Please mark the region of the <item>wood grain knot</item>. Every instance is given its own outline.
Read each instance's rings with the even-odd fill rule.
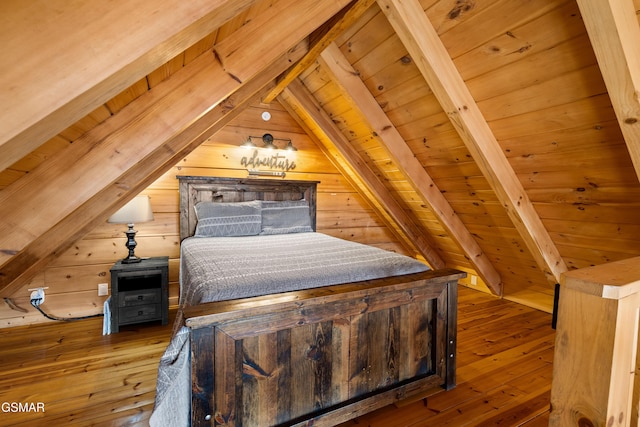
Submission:
[[[588,418],[580,417],[582,418],[578,419],[578,426],[581,427],[594,427],[594,425],[591,420],[587,419]]]
[[[312,361],[317,361],[321,360],[322,356],[322,352],[316,345],[310,347],[306,354],[307,359],[314,360]]]
[[[464,12],[471,10],[475,5],[473,1],[467,0],[457,0],[456,5],[448,14],[448,18],[453,20],[457,18]]]

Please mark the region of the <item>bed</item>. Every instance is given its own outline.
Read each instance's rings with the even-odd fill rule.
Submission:
[[[180,305],[171,343],[160,363],[156,402],[150,425],[237,426],[331,426],[413,395],[426,395],[455,387],[457,280],[466,274],[452,269],[433,271],[417,260],[316,232],[316,182],[248,178],[244,179],[180,176],[181,289]]]

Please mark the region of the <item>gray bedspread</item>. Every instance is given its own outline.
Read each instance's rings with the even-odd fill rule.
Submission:
[[[324,286],[427,271],[429,266],[412,258],[373,247],[314,232],[286,234],[233,237],[195,237],[183,240],[181,248],[180,295],[180,307],[207,302],[241,298]],[[183,327],[176,332],[175,336],[160,362],[157,385],[156,404],[151,419],[151,426],[185,426],[189,424],[190,393],[190,357],[188,331]]]
[[[233,237],[197,238],[186,239],[182,244],[181,271],[182,278],[181,299],[183,304],[190,305],[206,302],[248,297],[365,280],[424,271],[428,269],[426,265],[412,258],[373,247],[314,232],[302,233]]]

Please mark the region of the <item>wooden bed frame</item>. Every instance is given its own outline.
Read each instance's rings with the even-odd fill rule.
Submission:
[[[465,276],[464,272],[447,269],[394,277],[229,301],[207,303],[183,309],[184,321],[190,330],[192,391],[191,421],[193,426],[215,425],[234,426],[308,426],[335,425],[412,395],[426,395],[455,387],[457,296],[457,280]],[[303,199],[309,201],[313,227],[315,231],[316,182],[298,181],[196,177],[178,177],[180,182],[181,224],[181,239],[192,235],[195,228],[194,205],[199,201],[296,200]]]

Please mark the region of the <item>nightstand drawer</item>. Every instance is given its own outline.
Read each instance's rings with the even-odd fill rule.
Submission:
[[[125,292],[120,292],[118,296],[119,301],[118,302],[118,307],[125,307],[160,303],[162,295],[161,294],[161,289],[148,289],[146,290],[141,290]]]
[[[122,324],[129,323],[134,323],[143,322],[149,320],[158,320],[160,317],[160,304],[149,304],[147,305],[135,306],[122,308],[120,311],[120,321]]]

